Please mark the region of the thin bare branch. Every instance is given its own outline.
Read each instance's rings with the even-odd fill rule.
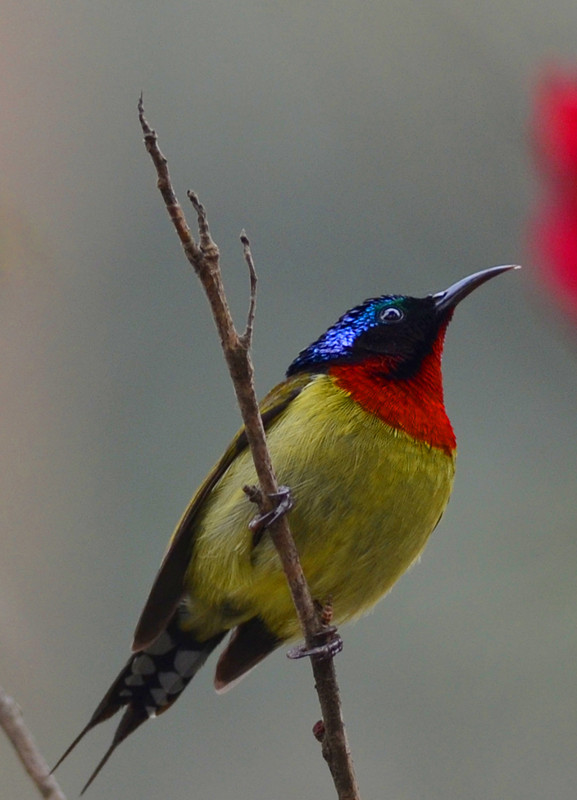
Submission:
[[[177,197],[174,192],[168,169],[167,160],[158,147],[157,134],[149,125],[144,115],[142,94],[138,104],[139,118],[144,137],[145,146],[156,168],[158,178],[157,185],[162,195],[167,210],[184,249],[191,263],[201,256],[199,249],[194,240]]]
[[[249,351],[252,345],[252,341],[256,308],[257,288],[257,284],[258,280],[250,247],[250,242],[244,230],[242,230],[240,238],[243,248],[244,258],[249,270],[250,288],[250,299],[245,330],[240,338],[243,344]]]
[[[6,693],[4,689],[0,686],[0,726],[4,731],[12,744],[24,768],[36,786],[41,796],[50,800],[66,800],[55,778],[50,773],[49,767],[37,747],[31,734],[24,721],[21,710],[15,700]]]
[[[202,251],[205,257],[209,257],[218,258],[219,254],[218,249],[210,233],[206,212],[204,207],[195,193],[189,190],[187,194],[191,202],[197,213],[197,218],[199,234],[199,240]]]
[[[146,147],[156,169],[159,189],[188,259],[200,279],[210,304],[234,387],[261,490],[262,512],[273,510],[271,496],[278,493],[278,484],[266,443],[265,432],[254,388],[254,372],[249,350],[253,324],[256,293],[256,275],[248,240],[244,234],[241,239],[251,278],[251,297],[247,327],[242,337],[235,329],[224,290],[219,264],[219,251],[210,234],[205,210],[195,193],[188,191],[188,196],[197,214],[200,248],[194,241],[171,183],[166,160],[159,149],[156,134],[145,119],[141,97],[138,109]],[[311,661],[324,723],[323,754],[329,765],[339,800],[359,800],[359,794],[343,722],[339,692],[333,660],[312,656]],[[270,524],[268,529],[281,559],[307,646],[312,650],[326,631],[319,617],[305,578],[287,520],[284,515]]]

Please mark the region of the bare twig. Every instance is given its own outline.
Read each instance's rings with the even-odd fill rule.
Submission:
[[[243,344],[248,350],[251,346],[254,327],[254,323],[256,307],[257,285],[257,276],[251,251],[249,240],[244,230],[241,233],[240,239],[243,246],[243,250],[245,261],[248,267],[250,282],[250,301],[245,331],[240,337]]]
[[[194,192],[188,192],[188,196],[197,214],[199,243],[195,242],[171,183],[166,159],[158,147],[157,135],[145,118],[141,96],[138,107],[145,145],[156,169],[159,189],[186,256],[200,279],[210,304],[234,387],[260,486],[263,512],[272,510],[271,495],[278,493],[278,484],[267,447],[264,428],[254,389],[254,372],[250,354],[256,298],[256,276],[248,239],[243,231],[241,238],[245,260],[249,269],[251,284],[251,297],[246,328],[242,336],[236,332],[225,294],[219,266],[219,251],[210,234],[205,210]],[[343,722],[339,692],[333,660],[313,656],[311,660],[324,723],[323,750],[340,800],[359,800],[359,794]],[[269,531],[281,559],[307,646],[313,649],[324,630],[308,587],[286,517],[282,516],[270,525]]]
[[[50,800],[66,800],[65,796],[59,787],[55,778],[50,773],[48,765],[39,751],[25,723],[20,709],[15,700],[11,697],[0,686],[0,725],[11,742],[22,764],[36,786],[41,796]]]

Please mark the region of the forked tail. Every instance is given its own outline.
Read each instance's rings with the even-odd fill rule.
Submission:
[[[199,643],[191,633],[180,629],[177,613],[163,633],[146,649],[133,655],[112,685],[87,724],[56,764],[53,771],[59,766],[90,729],[114,715],[123,706],[127,706],[116,730],[111,745],[83,788],[81,794],[88,788],[119,744],[149,718],[161,714],[173,704],[224,636],[225,632],[220,633],[205,641]]]

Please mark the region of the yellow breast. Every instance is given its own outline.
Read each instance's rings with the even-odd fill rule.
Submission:
[[[357,404],[326,375],[316,376],[271,426],[267,434],[272,458],[280,482],[291,487],[295,504],[288,518],[314,598],[322,602],[332,597],[337,623],[358,616],[375,604],[420,554],[449,501],[454,475],[454,457],[414,439],[389,426]],[[237,457],[210,496],[199,519],[195,547],[188,575],[191,624],[202,625],[206,633],[223,625],[231,626],[258,614],[281,639],[298,635],[298,625],[276,552],[266,532],[255,549],[248,523],[256,511],[242,491],[242,486],[257,482],[249,451],[244,451]]]

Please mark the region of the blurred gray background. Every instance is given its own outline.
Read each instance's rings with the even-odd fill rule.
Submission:
[[[194,489],[238,427],[238,414],[204,299],[169,225],[141,139],[135,104],[142,89],[149,121],[157,128],[180,197],[194,187],[208,209],[234,311],[242,321],[247,303],[247,278],[237,234],[245,227],[261,276],[254,355],[260,394],[280,379],[291,358],[347,308],[376,293],[438,291],[468,273],[500,263],[524,262],[526,270],[491,282],[460,307],[448,335],[445,358],[446,403],[460,441],[454,498],[424,557],[371,616],[344,630],[345,648],[337,663],[348,729],[363,797],[397,800],[520,800],[574,798],[577,785],[577,637],[576,346],[559,321],[555,307],[534,289],[525,227],[538,195],[526,133],[532,87],[544,64],[577,58],[576,0],[477,2],[466,0],[361,2],[165,1],[3,0],[0,39],[0,333],[2,343],[0,377],[0,683],[19,701],[43,751],[52,764],[86,721],[128,655],[131,633],[170,534]],[[333,788],[310,730],[318,716],[309,665],[289,662],[279,651],[232,693],[214,696],[211,668],[202,673],[169,714],[143,728],[120,748],[88,794],[91,800],[166,798],[333,798]],[[91,733],[57,775],[69,798],[75,797],[113,735],[110,724]],[[0,736],[0,798],[14,800],[37,797],[6,741]]]

